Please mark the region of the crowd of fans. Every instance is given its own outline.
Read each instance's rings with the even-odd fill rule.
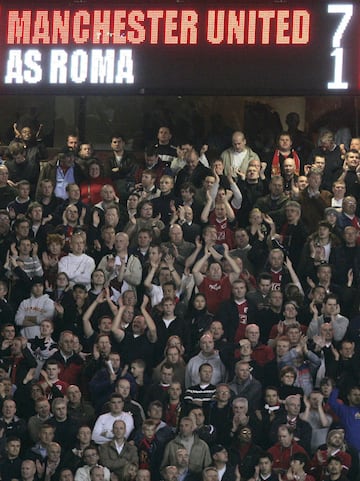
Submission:
[[[199,150],[189,141],[173,147],[171,129],[162,125],[154,142],[140,160],[125,150],[125,138],[117,132],[110,139],[111,153],[97,157],[90,143],[80,143],[77,134],[68,135],[65,148],[51,160],[36,130],[30,123],[15,126],[15,139],[10,143],[0,168],[0,481],[282,481],[356,481],[359,473],[360,433],[360,295],[360,220],[357,213],[360,190],[360,138],[353,138],[348,146],[336,145],[332,131],[321,132],[318,145],[309,148],[309,140],[297,127],[298,117],[293,113],[294,130],[280,133],[275,150],[262,159],[247,144],[243,132],[233,132],[231,147],[210,157],[205,144]]]

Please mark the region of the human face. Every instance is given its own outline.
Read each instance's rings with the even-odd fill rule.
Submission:
[[[251,343],[256,345],[259,341],[260,335],[260,331],[258,326],[252,325],[253,326],[249,326],[246,330],[246,336],[249,340]]]
[[[337,479],[336,477],[341,475],[342,469],[342,463],[339,461],[332,459],[328,464],[327,469],[330,475],[335,477]]]
[[[164,302],[163,303],[163,312],[164,316],[173,316],[174,314],[175,305],[173,301],[168,300]]]
[[[40,429],[39,436],[39,438],[42,444],[46,446],[52,442],[54,438],[54,428],[50,427],[48,427]]]
[[[161,382],[165,384],[171,384],[173,376],[173,369],[171,369],[163,367],[161,370]]]
[[[141,334],[145,331],[146,325],[145,320],[143,316],[137,315],[139,316],[135,316],[132,322],[132,329],[134,334]]]
[[[286,175],[290,177],[291,176],[295,173],[295,163],[294,159],[290,158],[286,159],[285,158],[283,165],[283,169]]]
[[[95,270],[92,275],[92,280],[94,285],[99,286],[103,286],[105,283],[105,276],[103,271],[99,270]]]
[[[8,215],[1,213],[0,214],[0,234],[4,235],[8,233],[10,229],[10,220]],[[1,176],[1,170],[0,172],[0,178]],[[0,182],[1,184],[1,179]]]
[[[317,410],[320,405],[321,405],[321,401],[318,393],[311,393],[309,397],[309,401],[310,403],[311,409],[316,410]]]
[[[213,370],[210,366],[203,366],[200,371],[200,381],[203,383],[210,383],[212,378]]]
[[[48,401],[46,400],[41,400],[36,403],[36,411],[42,419],[49,417],[50,413],[50,405]]]
[[[114,422],[112,430],[115,438],[118,439],[124,439],[126,434],[126,426],[124,422],[120,420]]]
[[[299,460],[291,460],[290,465],[290,466],[294,474],[301,472],[304,466]]]
[[[172,189],[174,184],[172,179],[171,178],[166,176],[167,177],[161,177],[159,185],[161,193],[163,194],[167,194],[171,192]]]
[[[123,379],[125,380],[121,380],[117,383],[116,390],[117,393],[121,394],[124,399],[127,399],[130,394],[130,384],[127,380]]]
[[[149,481],[151,480],[150,473],[148,470],[144,469],[139,469],[137,473],[136,481]]]
[[[3,166],[0,166],[0,185],[5,186],[3,185],[7,185],[9,174],[7,167]]]
[[[140,214],[141,218],[145,219],[147,220],[152,218],[153,214],[153,207],[151,204],[147,203],[141,207]]]
[[[250,366],[247,364],[238,364],[235,368],[236,376],[237,376],[239,380],[244,381],[248,379],[250,375]]]
[[[249,237],[246,231],[244,230],[240,230],[235,232],[235,240],[236,244],[239,248],[243,248],[247,246],[249,242]]]
[[[12,440],[13,441],[9,441],[6,445],[6,451],[10,459],[14,459],[18,457],[20,452],[21,446],[21,445],[20,441]]]
[[[222,270],[221,266],[217,263],[211,263],[209,267],[209,276],[212,280],[216,281],[221,279],[222,277]]]
[[[181,226],[180,226],[176,224],[171,228],[170,227],[169,235],[171,242],[177,245],[181,243],[183,239],[183,232]]]
[[[70,246],[71,244],[71,250],[74,255],[79,256],[83,254],[85,249],[85,242],[81,234],[76,234],[72,236]]]
[[[102,199],[106,202],[110,202],[115,200],[115,192],[112,186],[109,185],[105,185],[101,190],[101,195]]]
[[[203,336],[200,340],[200,348],[202,352],[203,353],[207,354],[211,354],[214,350],[214,341],[212,337],[207,335],[208,336]]]
[[[282,383],[287,386],[292,386],[295,380],[295,377],[293,373],[289,372],[286,372],[281,378]]]
[[[119,370],[121,362],[120,355],[117,353],[114,353],[110,354],[109,358],[113,367],[114,371],[116,372]]]
[[[58,379],[58,375],[60,371],[59,367],[55,364],[48,364],[46,367],[46,372],[50,380],[56,380]]]
[[[49,462],[55,462],[59,460],[60,458],[61,450],[60,446],[56,443],[51,443],[47,450]]]
[[[24,141],[28,141],[30,140],[32,136],[32,132],[31,128],[27,127],[25,127],[20,130],[21,137]]]
[[[329,397],[331,392],[333,388],[331,382],[327,382],[329,383],[322,384],[320,387],[321,392],[325,398],[327,398]]]
[[[90,476],[91,481],[104,481],[105,477],[104,468],[101,466],[96,466],[94,470],[91,471]]]
[[[60,243],[56,242],[51,242],[48,247],[49,252],[54,256],[58,256],[62,253],[61,252],[62,247]]]
[[[22,239],[19,246],[19,251],[21,255],[26,256],[27,256],[31,253],[32,247],[31,241],[26,239]]]
[[[198,165],[199,163],[199,158],[197,154],[194,150],[192,150],[186,160],[188,168],[190,172],[193,172]]]
[[[311,190],[318,191],[320,187],[322,178],[321,175],[317,174],[318,173],[311,172],[308,178],[308,181],[309,187]]]
[[[334,447],[336,447],[338,448],[342,446],[344,442],[344,435],[339,431],[332,433],[329,437],[329,444]]]
[[[78,137],[72,136],[68,136],[67,141],[67,147],[72,150],[76,150],[78,146]]]
[[[135,291],[125,291],[122,297],[123,302],[124,306],[135,306],[136,302],[136,296],[134,292]]]
[[[344,198],[342,206],[343,208],[343,212],[350,215],[354,215],[356,211],[357,203],[355,198],[350,196]]]
[[[100,166],[96,164],[91,164],[89,168],[89,175],[91,178],[95,178],[100,177],[101,172],[100,170]]]
[[[124,405],[124,401],[122,399],[118,398],[114,398],[110,400],[110,410],[112,415],[117,415],[122,413]]]
[[[246,358],[251,355],[252,350],[250,341],[248,339],[244,338],[239,341],[240,350],[241,358]]]
[[[343,358],[345,359],[349,359],[353,356],[355,351],[355,347],[354,343],[350,342],[343,342],[341,346],[340,352]]]
[[[318,271],[318,277],[319,281],[323,284],[326,284],[330,282],[331,278],[331,268],[327,266],[323,266],[325,267],[320,267]]]
[[[241,282],[235,282],[232,287],[232,293],[235,300],[241,300],[245,298],[246,292],[247,291],[245,283]]]
[[[148,173],[144,172],[142,175],[141,179],[141,183],[143,188],[147,189],[153,186],[154,184],[155,179],[153,179],[152,175]]]
[[[338,312],[339,307],[337,302],[336,299],[328,298],[324,305],[324,314],[327,316],[333,316],[337,314]]]
[[[186,449],[178,449],[176,452],[176,462],[177,466],[181,467],[187,467],[189,463],[189,455]]]
[[[185,436],[189,436],[193,433],[194,427],[192,422],[187,420],[182,420],[181,422],[180,420],[180,425],[179,429],[180,435]]]
[[[351,151],[347,153],[346,158],[346,162],[348,166],[351,170],[355,170],[356,168],[359,164],[359,153],[351,152]]]
[[[288,329],[287,334],[288,338],[289,338],[291,346],[295,346],[300,342],[301,334],[302,336],[301,330],[296,327],[297,328],[294,328]]]
[[[105,223],[107,226],[116,227],[119,221],[119,216],[118,212],[116,208],[110,208],[106,210],[104,218],[105,218]]]
[[[284,309],[284,315],[287,320],[289,320],[296,319],[297,315],[297,310],[295,306],[293,304],[289,303],[290,304],[285,304]]]
[[[287,411],[290,416],[298,416],[300,412],[301,404],[300,399],[292,398],[290,398],[285,404],[286,411]]]
[[[282,447],[286,448],[290,446],[292,442],[293,436],[289,433],[287,429],[279,429],[278,432],[278,439]]]
[[[207,176],[206,178],[205,176],[204,184],[205,190],[209,190],[214,186],[215,182],[215,178],[212,176]]]
[[[42,207],[34,207],[31,212],[31,218],[33,222],[39,222],[42,218],[43,211]]]
[[[332,342],[333,338],[333,329],[331,324],[329,323],[324,323],[321,327],[320,329],[320,333],[323,338],[324,338],[325,342]]]
[[[29,196],[30,190],[30,186],[26,185],[20,185],[18,189],[19,191],[19,197],[23,199],[27,199]]]
[[[67,397],[69,401],[72,405],[79,405],[81,401],[81,392],[78,386],[72,385],[68,388],[67,393]]]
[[[74,339],[73,335],[69,333],[65,333],[62,338],[61,342],[59,344],[62,351],[67,355],[71,353],[72,353],[74,344]]]
[[[288,352],[290,348],[290,343],[287,341],[283,341],[281,340],[276,343],[276,352],[277,356],[282,357],[284,354]]]
[[[301,212],[300,211],[300,210],[295,207],[286,207],[285,210],[286,217],[288,222],[291,223],[295,222],[295,221],[299,220]]]
[[[174,347],[170,348],[168,348],[166,358],[167,356],[167,359],[170,363],[175,364],[179,362],[180,360],[180,354],[178,350],[178,348]]]
[[[232,138],[232,145],[235,151],[238,152],[242,152],[245,148],[246,144],[246,140],[243,134],[237,133],[239,134],[234,134]]]
[[[165,145],[169,143],[172,137],[170,130],[166,127],[161,127],[158,132],[158,138],[159,142],[161,145]]]
[[[283,253],[278,251],[274,251],[270,253],[269,260],[270,264],[272,269],[276,271],[277,270],[281,270],[283,265],[284,259]]]
[[[150,246],[149,251],[149,260],[150,262],[159,263],[161,259],[162,255],[160,248],[157,246]]]
[[[73,481],[74,477],[72,471],[69,469],[64,469],[61,473],[59,479],[59,481]]]
[[[13,340],[15,336],[15,327],[11,326],[5,326],[2,331],[2,334],[5,340]]]
[[[279,397],[278,392],[272,389],[267,389],[265,393],[265,399],[266,403],[270,406],[274,406],[278,405],[279,401]]]
[[[251,212],[249,218],[251,224],[261,224],[263,219],[262,220],[262,216],[261,212],[256,209],[252,211]]]
[[[222,161],[220,160],[215,160],[213,164],[213,168],[217,175],[223,175],[224,170],[224,166]]]
[[[272,197],[279,197],[283,192],[284,184],[282,178],[273,178],[270,183],[269,186],[270,193]]]
[[[210,331],[215,341],[220,340],[224,334],[224,331],[222,323],[217,321],[213,321],[210,326]]]
[[[281,135],[278,142],[279,149],[282,151],[289,151],[292,145],[291,139],[289,135]]]
[[[81,144],[79,151],[79,156],[82,158],[90,158],[92,155],[92,148],[90,144]]]
[[[73,205],[69,205],[66,209],[65,214],[66,220],[71,224],[76,224],[79,218],[79,213],[77,208]]]
[[[99,456],[96,450],[94,449],[87,449],[84,454],[84,458],[85,464],[89,465],[93,465],[97,464],[98,460],[99,460]]]
[[[67,406],[65,402],[63,403],[58,403],[53,409],[54,417],[55,415],[56,419],[62,421],[66,419],[67,417]]]
[[[246,177],[247,180],[251,182],[259,179],[259,173],[258,169],[254,166],[249,166],[247,170]]]
[[[22,479],[32,479],[34,476],[36,472],[36,469],[35,462],[30,460],[24,460],[21,465],[21,475]]]
[[[169,388],[169,399],[172,400],[176,400],[180,399],[182,392],[181,385],[178,383],[172,383]]]
[[[127,235],[122,233],[118,233],[115,238],[115,248],[117,252],[120,252],[128,248],[129,242]]]
[[[300,191],[303,191],[308,185],[308,180],[306,176],[299,176],[298,178],[297,185]]]
[[[124,149],[125,144],[124,140],[120,137],[113,137],[111,141],[111,149],[115,152],[122,152]]]
[[[259,283],[258,284],[259,291],[264,295],[268,295],[271,289],[271,280],[265,279],[260,279]]]
[[[193,302],[194,308],[199,311],[205,309],[206,305],[206,299],[202,296],[196,296]]]
[[[215,468],[211,468],[204,473],[203,478],[204,481],[219,481],[219,478],[217,470]]]
[[[350,150],[356,150],[360,151],[360,138],[352,138],[351,141],[350,146]]]
[[[9,400],[4,401],[2,412],[3,412],[4,418],[9,419],[13,418],[15,416],[16,410],[16,406],[15,402],[9,399]]]
[[[272,464],[269,458],[265,457],[259,459],[259,468],[262,475],[267,475],[271,473],[272,468]]]
[[[314,164],[313,164],[315,168],[321,171],[323,171],[324,170],[326,161],[324,157],[322,157],[316,156],[314,160]]]
[[[250,443],[252,438],[252,433],[250,428],[249,427],[245,427],[241,429],[239,433],[239,440],[243,443]]]

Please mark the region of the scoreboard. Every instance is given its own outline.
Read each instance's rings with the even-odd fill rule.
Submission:
[[[355,2],[313,2],[301,1],[288,3],[228,2],[169,2],[163,3],[146,2],[86,3],[66,4],[33,2],[32,6],[14,1],[0,4],[0,93],[103,94],[186,94],[287,95],[356,94],[360,93],[359,36],[358,31],[360,4]]]

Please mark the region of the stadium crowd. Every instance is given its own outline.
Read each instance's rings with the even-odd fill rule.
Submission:
[[[36,127],[25,121],[14,126],[15,136],[3,156],[0,173],[0,481],[348,481],[358,480],[360,444],[360,217],[360,138],[353,138],[348,146],[336,144],[333,132],[323,131],[315,147],[298,128],[298,116],[292,112],[288,120],[293,129],[279,133],[274,150],[261,158],[247,144],[244,132],[234,131],[229,148],[210,159],[207,144],[200,147],[187,140],[173,147],[171,128],[161,125],[154,143],[148,146],[141,160],[125,149],[126,139],[118,132],[109,138],[111,151],[100,160],[90,142],[80,142],[76,133],[68,135],[64,149],[50,160]]]

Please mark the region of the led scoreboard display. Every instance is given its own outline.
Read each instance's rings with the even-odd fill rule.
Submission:
[[[115,4],[97,2],[96,6],[81,3],[65,7],[34,2],[33,8],[23,4],[0,5],[0,92],[59,93],[107,93],[246,94],[283,94],[356,93],[360,91],[358,26],[360,5],[356,3],[329,2],[265,3],[234,2],[168,3],[164,6],[150,2],[134,3],[119,1]]]

